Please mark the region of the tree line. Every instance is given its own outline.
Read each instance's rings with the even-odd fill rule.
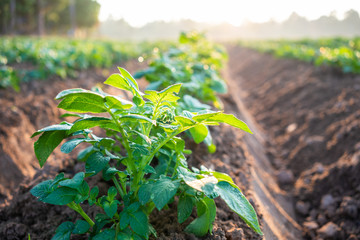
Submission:
[[[27,35],[31,35],[36,34],[40,35],[51,34],[61,34],[74,35],[76,29],[89,29],[95,26],[98,22],[98,17],[100,6],[96,0],[0,0],[0,34]]]

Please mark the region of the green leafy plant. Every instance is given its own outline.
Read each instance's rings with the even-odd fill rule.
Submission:
[[[150,90],[158,90],[167,86],[178,83],[182,83],[182,90],[180,94],[180,98],[176,107],[178,112],[185,110],[193,112],[199,112],[208,110],[213,107],[207,104],[212,104],[215,108],[222,109],[223,105],[217,94],[223,94],[227,92],[227,87],[225,82],[220,76],[220,70],[227,58],[227,54],[222,47],[207,40],[204,34],[193,31],[191,32],[181,32],[178,45],[171,47],[167,52],[156,51],[150,61],[149,68],[135,73],[135,78],[139,78],[144,77],[150,83],[146,88]],[[206,129],[207,134],[206,138],[202,139],[197,138],[193,130],[189,131],[189,136],[193,138],[196,143],[204,142],[207,146],[210,153],[216,152],[216,147],[213,142],[209,129]]]
[[[179,97],[181,84],[174,84],[160,91],[148,90],[143,93],[139,90],[137,82],[125,69],[119,68],[121,74],[113,74],[104,83],[126,91],[132,94],[132,102],[115,95],[110,95],[98,89],[91,91],[77,88],[60,92],[55,99],[61,100],[58,107],[72,112],[64,115],[78,118],[72,123],[64,122],[46,127],[34,133],[33,136],[41,135],[33,146],[41,168],[54,150],[64,139],[68,140],[60,146],[63,153],[70,153],[80,144],[90,145],[79,153],[78,160],[85,163],[85,170],[68,179],[62,172],[53,179],[42,182],[31,189],[31,193],[42,202],[57,205],[66,205],[81,215],[84,220],[79,220],[74,223],[68,221],[61,224],[52,239],[69,239],[72,234],[88,234],[89,239],[148,239],[152,233],[156,236],[156,232],[149,222],[149,216],[155,208],[161,210],[174,200],[178,200],[178,221],[181,223],[187,220],[196,206],[197,218],[188,225],[185,230],[200,236],[211,233],[216,211],[214,199],[220,196],[234,212],[238,214],[255,232],[262,234],[254,209],[230,177],[223,173],[219,173],[205,168],[189,170],[185,156],[192,151],[185,149],[185,141],[178,136],[183,132],[191,129],[198,139],[206,138],[207,125],[215,125],[225,123],[248,132],[251,132],[245,123],[233,116],[219,111],[208,111],[193,113],[185,110],[179,114],[175,111]],[[99,196],[99,190],[97,186],[90,188],[86,180],[96,175],[102,173],[102,177],[112,185],[104,196]],[[92,220],[81,207],[85,203],[98,206],[99,212]],[[90,128],[99,127],[105,132],[103,137],[96,136]]]
[[[157,51],[151,60],[148,68],[134,74],[135,78],[139,78],[144,77],[150,83],[147,88],[151,90],[158,90],[167,86],[178,83],[183,83],[181,96],[188,95],[204,103],[212,103],[216,108],[221,109],[222,104],[216,93],[227,93],[227,87],[225,81],[220,76],[219,72],[224,63],[227,58],[226,51],[220,45],[216,45],[206,39],[205,35],[197,32],[184,32],[180,34],[178,46],[171,47],[168,51],[164,52]]]

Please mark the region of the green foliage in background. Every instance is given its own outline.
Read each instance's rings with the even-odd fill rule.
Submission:
[[[157,51],[150,59],[149,68],[135,73],[135,78],[139,78],[144,77],[150,83],[147,89],[157,90],[175,83],[182,83],[183,92],[182,95],[189,95],[199,100],[204,103],[212,103],[216,108],[221,108],[221,102],[215,93],[227,93],[227,88],[226,83],[220,76],[220,71],[227,59],[227,55],[225,50],[221,45],[215,44],[207,40],[204,34],[193,32],[181,33],[178,44],[167,51]]]
[[[156,232],[149,222],[149,216],[154,209],[162,210],[174,201],[178,201],[178,222],[182,223],[191,216],[194,206],[198,216],[184,229],[198,236],[203,236],[211,232],[216,213],[215,198],[219,197],[257,233],[262,234],[254,209],[228,175],[210,170],[204,167],[189,169],[185,156],[192,153],[185,148],[185,140],[179,137],[180,133],[192,129],[196,138],[202,139],[206,137],[203,130],[208,125],[218,125],[224,123],[251,133],[246,124],[232,115],[217,111],[206,110],[197,112],[185,110],[179,113],[175,111],[180,100],[182,84],[173,84],[160,91],[148,90],[143,93],[139,90],[137,82],[125,69],[119,68],[120,74],[113,74],[104,83],[125,91],[132,96],[132,102],[121,97],[108,94],[99,89],[92,91],[78,88],[61,91],[55,99],[61,100],[58,107],[73,113],[65,114],[65,117],[76,117],[74,123],[66,122],[46,127],[34,133],[33,137],[40,135],[34,146],[35,152],[42,168],[51,153],[65,139],[61,147],[62,152],[69,153],[82,143],[88,146],[78,154],[78,160],[85,163],[84,171],[76,173],[73,178],[67,178],[62,172],[53,179],[44,181],[33,188],[30,192],[42,202],[57,205],[66,205],[81,215],[84,220],[62,222],[52,239],[70,239],[72,234],[88,234],[89,238],[94,240],[119,239],[148,239],[151,234],[157,237]],[[106,195],[99,196],[99,187],[89,187],[87,180],[100,173],[103,179],[113,185],[108,190]],[[81,207],[85,203],[97,206],[100,210],[93,220]],[[95,126],[103,130],[102,137],[96,136],[92,130]]]
[[[272,53],[276,56],[280,57],[293,58],[319,65],[327,65],[341,68],[344,73],[360,73],[360,38],[347,39],[345,38],[333,38],[329,39],[310,40],[308,39],[294,41],[296,40],[250,41],[241,41],[240,45],[256,49],[262,52]]]
[[[207,40],[204,34],[193,31],[194,32],[181,33],[178,44],[167,51],[156,51],[150,59],[149,68],[135,73],[135,78],[139,78],[144,77],[150,83],[147,88],[151,90],[158,90],[172,84],[178,83],[182,83],[182,87],[181,98],[177,107],[178,112],[185,110],[196,112],[205,111],[209,109],[213,106],[218,109],[222,109],[223,105],[217,94],[223,94],[227,92],[227,85],[220,75],[220,71],[224,65],[228,55],[222,46]],[[204,142],[208,147],[209,152],[213,153],[217,149],[214,144],[208,127],[205,126],[192,129],[187,133],[193,138],[196,143]],[[195,137],[200,130],[203,134],[204,138]]]

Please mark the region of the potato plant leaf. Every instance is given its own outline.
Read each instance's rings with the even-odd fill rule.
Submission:
[[[35,154],[39,162],[41,168],[43,166],[50,155],[54,150],[61,142],[67,135],[66,136],[66,131],[62,130],[60,131],[45,131],[34,144],[34,148]]]
[[[61,187],[56,189],[41,201],[55,205],[65,205],[72,202],[75,198],[78,193],[77,191],[71,188],[65,187]]]
[[[104,106],[105,101],[104,97],[99,94],[94,92],[89,91],[87,92],[81,92],[72,94],[68,94],[62,97],[62,101],[59,103],[58,108],[61,108],[68,111],[82,113],[90,112],[93,113],[100,113],[105,112],[107,111],[105,105]]]
[[[65,153],[69,153],[75,149],[77,145],[78,146],[81,143],[87,140],[84,138],[74,138],[76,139],[72,139],[64,143],[61,147],[61,149],[60,147],[61,152]]]
[[[71,234],[75,226],[74,225],[72,222],[66,221],[68,222],[63,222],[63,223],[59,225],[60,226],[56,229],[55,234],[51,239],[52,240],[70,240]]]
[[[85,168],[87,173],[91,173],[96,174],[104,169],[107,165],[110,160],[110,157],[108,157],[104,156],[101,152],[95,152],[91,154],[87,159]]]
[[[89,223],[83,220],[77,220],[75,224],[75,225],[74,229],[72,233],[75,234],[83,234],[87,232],[90,228],[90,227]]]
[[[148,219],[146,215],[146,214],[141,211],[137,211],[137,212],[130,214],[130,226],[134,232],[138,234],[143,237],[147,238],[149,230],[149,226]]]
[[[188,195],[184,195],[180,196],[178,204],[178,221],[179,223],[183,223],[191,214],[194,206],[194,198]]]
[[[254,209],[245,197],[237,187],[230,183],[225,181],[220,181],[217,185],[217,191],[221,197],[233,211],[237,213],[256,233],[262,234],[257,218],[256,213]]]
[[[205,198],[198,201],[196,205],[198,217],[187,226],[185,230],[186,231],[190,232],[195,234],[195,235],[200,237],[205,235],[209,232],[211,233],[212,229],[212,225],[215,219],[216,215],[216,208],[214,200],[205,197]]]
[[[196,143],[198,144],[205,140],[209,132],[208,133],[208,128],[204,125],[202,124],[200,124],[194,127],[189,130],[195,142]]]

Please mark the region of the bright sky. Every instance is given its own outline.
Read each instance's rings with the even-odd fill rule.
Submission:
[[[227,22],[238,26],[247,20],[254,22],[264,22],[273,19],[277,21],[282,21],[288,18],[291,13],[295,11],[300,15],[312,20],[324,15],[329,15],[331,11],[336,11],[338,17],[342,18],[343,14],[350,9],[354,9],[360,13],[360,0],[246,0],[248,1],[240,0],[97,0],[101,4],[100,17],[101,22],[105,20],[111,15],[116,19],[124,18],[127,22],[133,26],[141,26],[149,22],[160,20],[168,21],[184,19],[191,19],[200,22],[205,22],[216,23]]]

